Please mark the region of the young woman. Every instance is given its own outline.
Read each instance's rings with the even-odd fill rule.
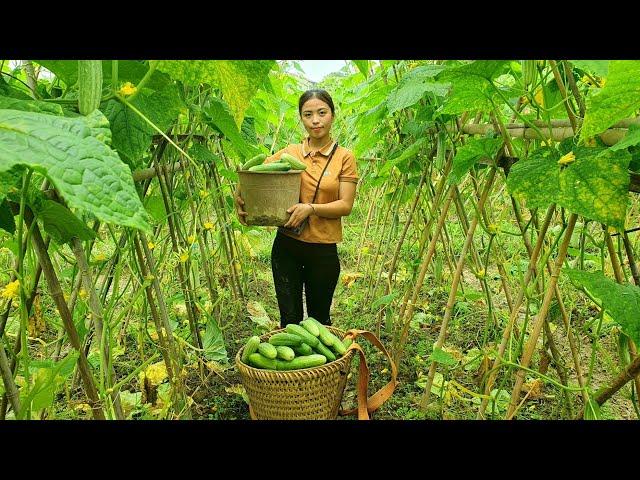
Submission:
[[[289,323],[299,323],[303,318],[302,292],[304,287],[308,315],[325,324],[330,325],[330,307],[340,271],[337,243],[342,241],[341,217],[350,215],[353,206],[358,178],[354,154],[349,150],[336,144],[330,133],[335,114],[335,108],[331,97],[325,90],[313,89],[301,94],[298,105],[300,117],[308,136],[299,144],[291,144],[266,159],[265,163],[277,161],[284,152],[291,154],[307,166],[301,177],[300,202],[290,207],[287,211],[291,215],[286,225],[279,228],[273,244],[271,259],[274,282],[280,313],[282,327]],[[236,201],[240,220],[244,223],[243,199],[237,194]],[[299,234],[295,232],[306,219],[307,223]],[[313,198],[319,181],[320,185],[314,202]]]

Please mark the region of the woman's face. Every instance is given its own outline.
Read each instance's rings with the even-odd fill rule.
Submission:
[[[304,126],[310,137],[318,140],[326,137],[329,135],[333,120],[333,115],[330,106],[323,101],[317,98],[311,98],[303,104],[301,112],[301,118]]]

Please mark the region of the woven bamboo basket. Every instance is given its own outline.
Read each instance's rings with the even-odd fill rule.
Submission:
[[[236,354],[235,362],[249,399],[252,418],[263,420],[318,420],[336,419],[353,357],[354,350],[350,350],[343,356],[322,366],[290,371],[278,371],[257,369],[245,364],[240,360],[244,346]],[[340,338],[344,338],[345,332],[330,326],[326,327]],[[261,336],[261,341],[267,341],[272,334],[286,331],[279,329]]]

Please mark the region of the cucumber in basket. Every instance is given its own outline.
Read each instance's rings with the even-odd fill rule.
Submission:
[[[256,336],[252,336],[246,343],[241,357],[241,361],[246,364],[248,364],[250,354],[257,352],[258,346],[261,342],[260,337]]]
[[[328,359],[324,356],[319,354],[312,354],[310,355],[297,357],[290,361],[286,361],[276,360],[276,370],[293,370],[309,368],[320,366],[326,363]]]

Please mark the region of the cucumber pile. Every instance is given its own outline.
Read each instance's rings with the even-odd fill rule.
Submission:
[[[243,350],[241,357],[242,362],[259,369],[276,370],[295,370],[316,367],[335,360],[345,354],[348,346],[353,342],[350,338],[340,339],[314,318],[309,317],[298,324],[288,324],[285,328],[285,332],[276,333],[269,338],[268,342],[261,342],[260,337],[256,336],[249,338]]]
[[[276,162],[265,164],[263,163],[267,156],[266,154],[258,154],[250,159],[241,166],[241,171],[263,172],[267,172],[297,170],[306,170],[306,165],[288,153],[283,153],[278,161]]]

